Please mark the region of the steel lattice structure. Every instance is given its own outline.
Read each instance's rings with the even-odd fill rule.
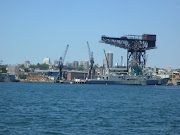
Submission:
[[[111,37],[102,36],[101,38],[101,42],[104,43],[112,45],[116,47],[121,47],[119,48],[127,49],[127,68],[128,68],[132,66],[139,66],[143,68],[145,67],[146,63],[146,50],[155,49],[156,47],[155,43],[156,41],[156,35],[153,35],[145,34],[141,36],[133,35],[124,36],[119,38]]]
[[[69,45],[67,45],[64,55],[63,59],[61,56],[59,60],[59,66],[58,64],[59,71],[58,75],[56,79],[56,83],[58,80],[62,80],[63,78],[63,76],[62,71],[64,62],[68,49]]]

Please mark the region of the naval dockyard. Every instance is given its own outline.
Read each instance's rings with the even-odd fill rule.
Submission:
[[[25,61],[24,64],[19,64],[14,66],[8,65],[1,65],[0,82],[50,82],[54,83],[75,84],[104,84],[135,85],[180,85],[180,70],[172,70],[170,66],[165,69],[158,68],[154,67],[146,67],[147,60],[147,56],[146,51],[157,49],[156,44],[156,35],[150,34],[144,34],[142,35],[129,35],[118,37],[111,37],[102,35],[99,43],[105,45],[105,44],[122,49],[127,50],[126,63],[123,63],[123,56],[120,57],[121,62],[120,66],[119,64],[113,65],[113,53],[109,51],[104,50],[104,55],[103,66],[96,65],[94,64],[96,59],[93,55],[93,51],[91,51],[90,46],[88,42],[86,43],[87,47],[87,51],[89,55],[89,60],[85,60],[80,62],[78,61],[68,62],[64,63],[66,56],[68,53],[68,49],[71,45],[67,45],[63,55],[59,56],[61,57],[55,61],[54,60],[54,64],[50,63],[50,58],[44,58],[43,64],[31,65],[29,61]]]

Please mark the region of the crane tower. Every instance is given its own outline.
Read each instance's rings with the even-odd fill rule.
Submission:
[[[56,79],[56,82],[58,82],[58,81],[63,79],[63,76],[62,71],[64,62],[68,49],[69,45],[67,45],[64,55],[64,57],[60,57],[59,62],[59,66],[58,64],[59,71],[58,75]]]
[[[112,45],[116,47],[123,48],[123,49],[127,49],[127,69],[128,69],[133,66],[138,66],[142,68],[144,68],[146,64],[146,50],[155,49],[156,47],[156,35],[144,34],[142,36],[134,35],[129,35],[118,38],[114,37],[108,37],[103,35],[100,42]]]
[[[92,79],[93,77],[93,73],[92,73],[94,61],[93,52],[91,52],[90,47],[88,42],[87,40],[87,45],[89,54],[90,66],[88,73],[88,79]]]

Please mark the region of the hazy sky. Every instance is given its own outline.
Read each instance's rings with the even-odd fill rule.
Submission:
[[[3,60],[3,64],[9,64],[24,63],[24,61],[28,60],[33,64],[42,63],[44,57],[50,57],[52,63],[61,56],[63,56],[67,44],[69,44],[69,48],[65,62],[76,60],[89,60],[88,50],[86,42],[89,41],[89,44],[94,54],[95,63],[102,64],[104,57],[103,48],[107,51],[112,51],[114,54],[114,63],[120,63],[122,55],[124,58],[124,63],[126,63],[126,50],[112,46],[103,43],[99,43],[102,35],[117,37],[130,34],[138,35],[147,34],[157,34],[157,49],[147,51],[148,58],[147,62],[147,66],[156,66],[165,68],[170,65],[174,68],[180,68],[180,0],[99,0],[23,0],[0,0],[0,60]]]

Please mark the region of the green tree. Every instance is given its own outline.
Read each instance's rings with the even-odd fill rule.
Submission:
[[[45,70],[49,69],[49,65],[47,64],[39,64],[39,63],[36,65],[31,65],[30,68],[35,68],[33,69],[38,68],[41,70]]]
[[[64,66],[64,68],[62,69],[67,70],[75,70],[75,68],[70,66]]]
[[[23,63],[22,65],[21,63],[20,68],[24,69],[25,67]]]
[[[29,72],[29,69],[25,67],[24,70],[25,72]]]
[[[24,74],[20,74],[19,77],[21,79],[26,79],[26,76],[28,76]]]
[[[81,71],[85,70],[84,69],[82,65],[81,65],[77,68],[76,69],[76,70]]]
[[[49,69],[49,65],[47,64],[40,64],[39,67],[41,70],[45,70]]]
[[[7,73],[7,69],[6,71],[7,65],[0,65],[0,69],[2,72],[3,73]]]

